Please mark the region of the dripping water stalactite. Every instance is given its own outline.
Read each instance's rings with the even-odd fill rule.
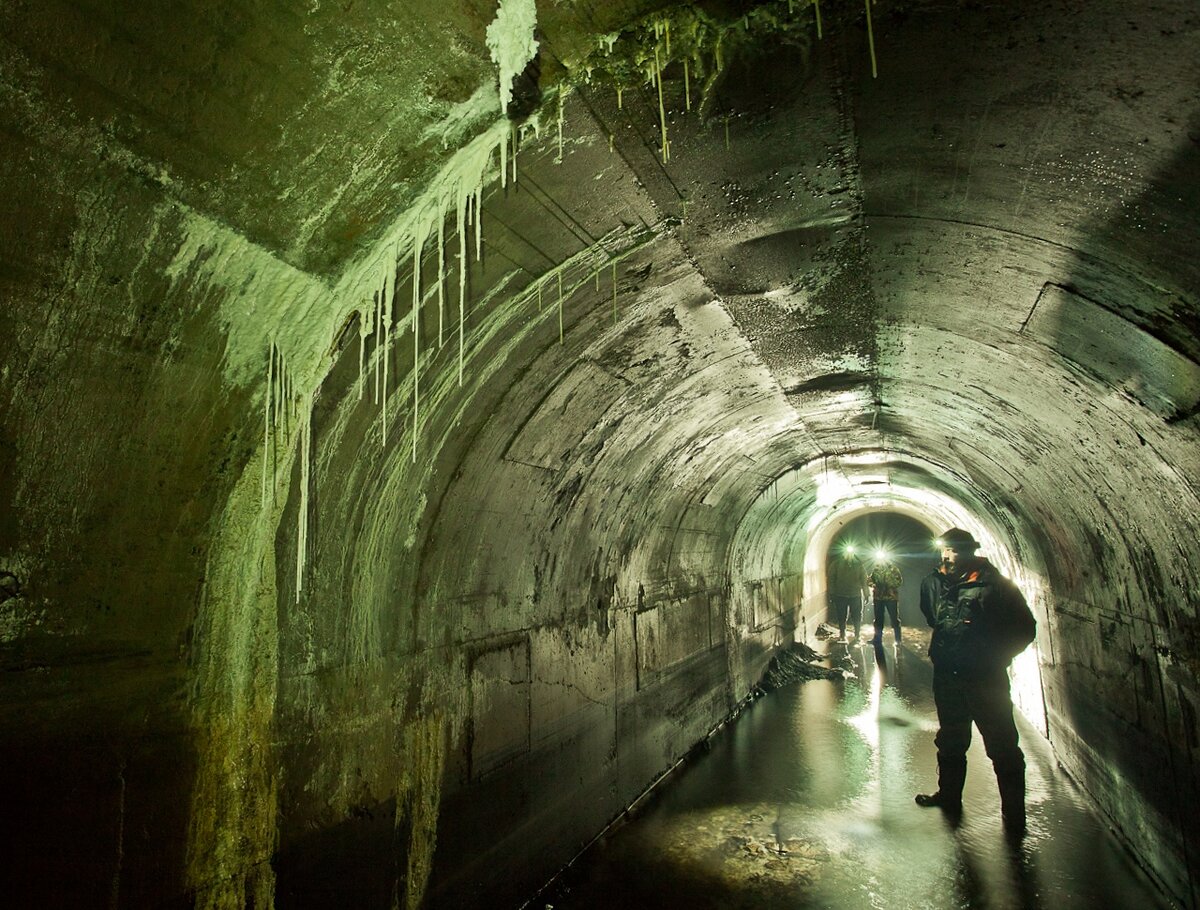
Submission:
[[[463,383],[464,349],[465,341],[464,337],[467,258],[466,229],[471,195],[463,193],[460,197],[457,209],[457,231],[459,239],[459,286],[458,309],[458,384],[461,388]]]
[[[476,260],[477,264],[482,262],[482,205],[483,187],[482,176],[475,190],[474,207],[474,228]]]
[[[291,443],[290,423],[292,419],[290,397],[291,381],[286,359],[277,341],[273,337],[268,343],[267,373],[264,391],[263,420],[263,440],[261,482],[261,506],[264,511],[275,504],[281,441],[285,446]]]
[[[444,302],[445,262],[444,236],[445,232],[445,218],[438,218],[437,247],[437,289],[438,311],[438,345],[439,351],[444,344]]]
[[[364,315],[360,310],[359,317],[359,360],[358,383],[358,399],[361,400],[365,397],[365,358],[366,328],[367,322]]]
[[[373,402],[377,407],[380,402],[380,374],[382,367],[380,359],[380,340],[382,328],[382,302],[379,291],[376,291],[374,297],[374,316],[373,323],[375,338],[375,345],[373,351],[373,362],[371,366],[374,376],[374,389]]]
[[[381,323],[382,386],[380,395],[381,413],[381,436],[382,444],[386,449],[388,428],[388,393],[391,339],[391,328],[395,298],[398,249],[394,249],[388,257],[389,266],[384,278],[384,284],[381,293]]]
[[[563,160],[564,146],[563,130],[565,94],[565,89],[560,87],[558,94],[557,105],[557,131],[558,153],[554,163],[561,164]]]
[[[654,60],[654,76],[657,88],[658,104],[659,109],[662,151],[661,152],[663,163],[667,163],[670,159],[670,149],[665,111],[665,106],[663,94],[662,65],[659,49],[656,45]]]
[[[300,466],[300,498],[297,521],[297,545],[295,589],[296,604],[300,602],[303,586],[308,546],[309,516],[309,505],[311,478],[311,417],[312,403],[310,398],[304,404],[298,435]]]
[[[273,338],[269,345],[267,377],[264,399],[264,432],[262,462],[262,507],[265,511],[267,503],[268,475],[268,458],[271,448],[271,421],[273,412],[275,344]]]
[[[872,0],[864,0],[865,5],[869,52],[870,52],[871,68],[872,78],[877,78],[877,65],[871,8]]]

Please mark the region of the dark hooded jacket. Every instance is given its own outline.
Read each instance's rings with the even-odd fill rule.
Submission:
[[[988,561],[981,559],[977,568],[965,577],[948,576],[936,613],[930,655],[935,667],[964,675],[986,675],[1005,668],[1035,637],[1036,623],[1021,592]]]
[[[935,628],[937,612],[944,590],[948,582],[948,576],[940,568],[935,570],[923,578],[920,587],[919,606],[930,628]]]

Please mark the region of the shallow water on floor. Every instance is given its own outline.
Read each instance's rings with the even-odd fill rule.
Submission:
[[[849,656],[856,677],[843,681],[812,681],[788,687],[760,700],[711,741],[711,750],[687,766],[636,818],[600,842],[532,906],[569,910],[584,908],[879,908],[883,910],[955,910],[959,908],[1070,908],[1167,906],[1057,767],[1046,741],[1025,723],[1020,729],[1027,760],[1029,833],[1016,843],[1003,833],[994,775],[977,735],[971,746],[962,822],[952,827],[938,810],[915,806],[913,794],[936,790],[934,735],[936,729],[929,662],[915,651],[888,643],[883,650],[830,643],[835,654]]]

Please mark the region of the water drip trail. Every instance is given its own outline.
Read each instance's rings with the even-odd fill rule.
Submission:
[[[264,396],[264,442],[262,460],[262,475],[261,506],[265,510],[267,502],[267,492],[268,484],[267,480],[268,470],[267,462],[270,449],[272,406],[273,406],[274,341],[272,340],[269,347],[267,378]]]
[[[508,143],[509,135],[506,133],[501,135],[499,143],[499,159],[500,163],[499,170],[499,174],[502,188],[507,187],[508,164],[507,160],[508,154]]]
[[[437,247],[437,288],[438,310],[438,348],[442,348],[444,332],[444,291],[445,271],[444,266],[445,256],[444,247],[445,219],[441,218],[438,222]]]
[[[273,507],[276,499],[276,490],[278,478],[280,409],[283,401],[281,390],[281,353],[278,349],[277,345],[273,345],[272,355],[275,361],[274,371],[275,375],[269,391],[272,401],[270,458],[271,462],[271,503]]]
[[[413,252],[413,282],[412,313],[413,353],[414,358],[413,367],[413,425],[412,460],[415,465],[417,454],[417,439],[419,420],[419,321],[421,274],[421,251],[423,244],[423,238],[419,237],[414,241]]]

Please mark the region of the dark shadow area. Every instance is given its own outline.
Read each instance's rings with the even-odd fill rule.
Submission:
[[[182,737],[147,737],[128,740],[87,727],[77,718],[78,736],[48,736],[31,732],[19,742],[0,741],[0,762],[6,783],[1,840],[0,892],[4,906],[16,908],[139,907],[183,908],[186,815],[188,800],[185,784],[194,772],[194,755]],[[44,795],[51,792],[62,795],[53,802]]]
[[[1106,210],[1106,217],[1081,226],[1076,251],[1061,288],[1044,289],[1027,328],[1061,357],[1071,371],[1119,392],[1128,432],[1144,418],[1153,429],[1161,419],[1165,441],[1194,446],[1200,410],[1200,263],[1184,246],[1200,202],[1200,112],[1193,109],[1168,118],[1168,126],[1178,135],[1176,152],[1144,183],[1142,193]],[[1075,684],[1062,686],[1065,698],[1057,711],[1078,744],[1104,743],[1103,761],[1088,753],[1082,763],[1081,783],[1102,803],[1122,808],[1124,789],[1134,788],[1155,811],[1113,820],[1140,853],[1184,856],[1186,865],[1169,860],[1174,880],[1166,883],[1180,901],[1200,902],[1200,829],[1193,810],[1200,795],[1200,770],[1195,761],[1196,736],[1181,737],[1177,731],[1196,731],[1195,707],[1200,701],[1193,679],[1177,672],[1177,666],[1200,666],[1200,623],[1185,618],[1194,612],[1195,594],[1179,588],[1171,549],[1151,542],[1154,531],[1133,526],[1116,529],[1101,526],[1088,536],[1104,556],[1127,553],[1137,567],[1135,596],[1103,604],[1114,613],[1111,627],[1155,628],[1153,649],[1135,643],[1121,673],[1141,683],[1125,688],[1117,700],[1106,691],[1103,677],[1117,665],[1115,660],[1097,670],[1098,680],[1079,678],[1080,654],[1087,652],[1087,641],[1062,640],[1062,674]],[[1094,597],[1065,573],[1050,580],[1057,596],[1085,601]],[[1179,482],[1194,498],[1198,487],[1147,434],[1153,453],[1174,469]],[[1149,715],[1166,733],[1162,739],[1140,735]],[[1112,641],[1104,641],[1107,654],[1117,650]],[[1119,562],[1097,556],[1098,564]],[[1149,441],[1137,431],[1142,448]]]
[[[400,827],[395,824],[395,805],[394,801],[357,809],[352,819],[284,844],[273,859],[276,881],[275,905],[282,910],[302,910],[306,908],[351,907],[380,907],[393,905],[398,879],[403,889],[402,874],[410,832],[407,818]]]

